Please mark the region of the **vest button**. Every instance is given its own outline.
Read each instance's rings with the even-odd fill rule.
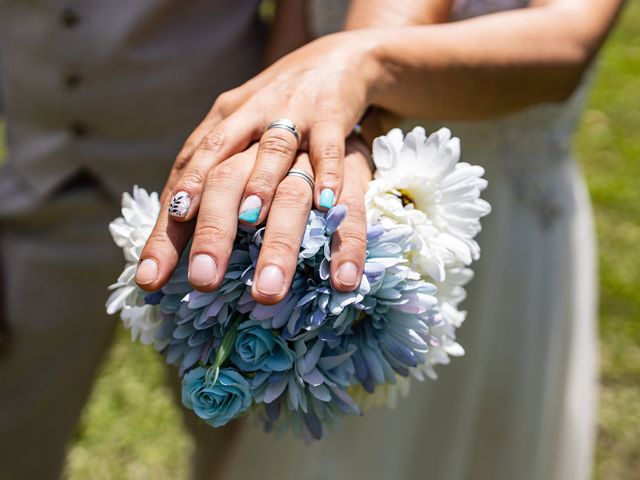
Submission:
[[[68,28],[71,28],[75,26],[79,23],[80,19],[79,15],[71,8],[67,7],[62,10],[61,20],[64,26]]]
[[[82,138],[86,137],[89,133],[89,128],[86,122],[79,120],[75,120],[70,123],[68,127],[71,134],[77,138]]]
[[[82,83],[83,79],[81,75],[74,73],[69,73],[65,75],[64,80],[64,85],[69,89],[74,89],[76,88]]]

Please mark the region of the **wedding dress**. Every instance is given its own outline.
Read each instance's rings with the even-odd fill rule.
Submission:
[[[571,156],[571,137],[580,114],[584,87],[563,104],[542,105],[496,120],[469,123],[408,121],[408,127],[420,122],[431,131],[445,124],[462,140],[463,160],[484,166],[489,185],[483,197],[493,205],[493,212],[484,219],[481,237],[482,259],[472,267],[477,275],[468,286],[467,319],[458,335],[467,355],[438,368],[439,380],[412,383],[410,396],[399,401],[395,410],[376,408],[346,422],[343,429],[310,446],[290,436],[279,439],[262,433],[256,425],[244,424],[231,453],[229,479],[255,479],[356,480],[360,479],[509,480],[586,480],[590,473],[594,434],[596,391],[595,276],[594,237],[590,204],[578,166]],[[456,1],[454,19],[525,6],[527,1],[512,0]],[[322,15],[332,13],[323,1]]]

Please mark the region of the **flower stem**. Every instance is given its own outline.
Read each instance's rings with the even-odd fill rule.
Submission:
[[[237,334],[237,330],[240,322],[240,315],[237,315],[231,327],[224,336],[222,341],[216,353],[216,357],[212,366],[208,368],[205,378],[205,382],[207,383],[211,382],[212,385],[216,383],[219,374],[219,370],[221,366],[228,357],[233,348]],[[213,379],[211,378],[213,374]]]

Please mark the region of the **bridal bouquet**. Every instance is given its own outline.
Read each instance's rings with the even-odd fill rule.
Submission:
[[[373,142],[373,157],[377,170],[366,195],[368,223],[366,264],[359,288],[351,293],[334,292],[329,281],[330,239],[348,213],[340,204],[325,213],[311,211],[298,258],[298,267],[290,290],[284,300],[270,307],[256,303],[249,292],[264,230],[240,227],[223,284],[215,291],[206,293],[193,290],[187,279],[189,247],[168,284],[158,292],[147,294],[133,282],[138,259],[160,210],[158,195],[137,187],[122,196],[122,216],[111,223],[110,230],[117,245],[122,247],[127,264],[106,304],[108,313],[119,313],[133,340],[152,345],[180,370],[183,404],[208,424],[217,428],[251,411],[270,430],[289,430],[306,440],[321,439],[325,430],[338,424],[345,415],[357,415],[364,408],[383,403],[393,405],[399,394],[406,394],[410,378],[435,377],[434,367],[464,353],[454,336],[466,315],[457,307],[465,297],[464,285],[473,275],[468,267],[481,253],[474,238],[480,230],[480,218],[490,212],[490,205],[479,197],[486,184],[481,167],[459,162],[459,141],[445,128],[427,137],[423,128],[416,128],[405,136],[396,128]]]

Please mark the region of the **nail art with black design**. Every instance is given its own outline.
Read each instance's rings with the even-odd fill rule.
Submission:
[[[191,197],[188,193],[184,192],[177,192],[173,197],[169,206],[169,213],[171,216],[182,217],[186,216],[189,210],[190,205],[191,201]]]

